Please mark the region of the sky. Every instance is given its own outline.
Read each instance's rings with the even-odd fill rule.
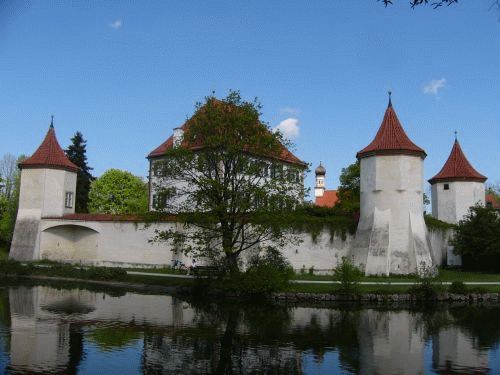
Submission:
[[[0,154],[31,155],[43,140],[53,115],[56,133],[61,147],[67,148],[73,135],[79,130],[87,141],[88,164],[96,177],[112,167],[127,170],[146,179],[148,174],[147,155],[164,141],[194,113],[195,105],[213,92],[222,99],[232,90],[239,90],[244,100],[258,97],[262,105],[262,120],[272,128],[280,128],[294,144],[293,153],[312,167],[305,180],[306,187],[314,187],[314,170],[321,161],[326,170],[327,189],[337,189],[341,170],[356,160],[356,153],[372,141],[380,125],[388,103],[388,90],[392,91],[392,104],[408,137],[428,153],[423,166],[425,181],[437,174],[449,156],[457,131],[458,139],[469,162],[493,184],[500,182],[499,154],[500,108],[500,11],[488,0],[463,1],[436,9],[429,5],[412,9],[407,0],[393,0],[394,5],[386,7],[377,0],[291,1],[233,1],[33,0],[2,0],[0,6]]]

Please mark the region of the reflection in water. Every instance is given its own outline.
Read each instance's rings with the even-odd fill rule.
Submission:
[[[500,340],[499,307],[461,307],[447,308],[428,306],[420,310],[357,308],[351,306],[337,309],[248,305],[234,302],[195,304],[167,296],[142,295],[131,293],[112,295],[80,289],[66,290],[42,286],[30,287],[17,286],[0,289],[0,344],[8,356],[0,356],[0,372],[16,374],[28,373],[75,374],[118,372],[120,364],[124,369],[119,373],[146,374],[303,374],[323,372],[353,374],[403,374],[444,373],[477,374],[496,373],[491,360]],[[433,355],[425,356],[429,349]],[[119,357],[119,363],[112,363]]]

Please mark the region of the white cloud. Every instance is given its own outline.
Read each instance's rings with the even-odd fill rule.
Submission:
[[[447,79],[443,78],[438,80],[433,80],[428,84],[423,87],[423,92],[427,94],[432,94],[436,96],[437,96],[439,90],[444,87],[446,80]]]
[[[121,20],[116,20],[110,24],[110,27],[116,30],[121,28],[123,23],[124,22],[120,19]]]
[[[290,138],[297,137],[299,134],[299,123],[298,119],[290,118],[288,118],[280,122],[280,124],[275,128],[281,131],[286,138]]]

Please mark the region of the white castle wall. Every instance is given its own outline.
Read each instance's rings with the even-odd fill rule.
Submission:
[[[107,222],[53,219],[47,219],[42,222],[41,230],[40,251],[37,259],[46,259],[105,265],[109,264],[122,265],[171,265],[174,254],[166,243],[149,243],[148,240],[154,237],[156,229],[167,229],[176,224],[168,223],[155,224],[148,227],[139,223],[120,221]]]
[[[148,243],[154,237],[156,229],[165,230],[171,228],[177,224],[169,222],[159,223],[146,227],[141,223],[115,221],[109,222],[51,219],[43,219],[40,228],[40,246],[36,253],[34,259],[47,259],[75,263],[100,265],[131,266],[137,265],[146,266],[163,266],[172,264],[173,259],[179,259],[189,266],[190,260],[186,256],[173,252],[171,246],[166,243]],[[336,234],[332,236],[329,230],[325,229],[314,238],[308,233],[298,234],[302,242],[298,244],[289,244],[283,249],[283,253],[297,272],[304,268],[307,273],[312,267],[315,273],[332,273],[344,256],[348,256],[354,237],[348,234],[343,238]],[[431,233],[430,239],[437,249],[436,259],[446,261],[446,255],[438,252],[446,250],[446,238],[447,234],[436,231]],[[262,243],[264,247],[273,243]],[[248,251],[247,256],[252,254]]]

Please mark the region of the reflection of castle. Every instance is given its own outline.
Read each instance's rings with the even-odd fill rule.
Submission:
[[[488,352],[477,350],[474,346],[474,340],[473,340],[455,327],[450,327],[442,330],[433,337],[433,354],[432,359],[433,363],[433,367],[438,373],[449,374],[490,374]]]
[[[336,357],[341,367],[362,375],[422,374],[426,367],[426,350],[432,350],[432,368],[443,373],[488,374],[488,352],[476,349],[476,336],[466,329],[457,327],[452,315],[446,312],[425,313],[405,310],[389,311],[370,309],[338,309],[315,308],[269,309],[259,306],[244,306],[233,315],[226,311],[226,306],[211,307],[208,311],[196,310],[187,303],[165,295],[142,295],[126,293],[119,297],[82,290],[58,290],[45,287],[9,288],[11,315],[10,360],[9,369],[17,373],[76,373],[75,369],[91,359],[82,355],[92,337],[93,343],[100,344],[92,333],[101,329],[124,330],[131,329],[138,334],[131,339],[140,342],[136,349],[141,357],[141,366],[145,373],[211,373],[222,363],[250,372],[265,369],[272,373],[291,374],[304,372],[305,357],[315,355],[319,367],[323,357]],[[269,335],[270,323],[281,319],[278,330]],[[430,320],[433,333],[428,342],[425,330]],[[444,321],[445,328],[438,324]]]
[[[21,288],[11,289],[9,295],[11,311],[10,370],[16,373],[28,373],[32,374],[41,373],[62,374],[75,373],[82,355],[83,334],[80,327],[68,321],[64,322],[58,319],[40,319],[43,315],[41,303],[41,299],[48,296],[39,288]]]

